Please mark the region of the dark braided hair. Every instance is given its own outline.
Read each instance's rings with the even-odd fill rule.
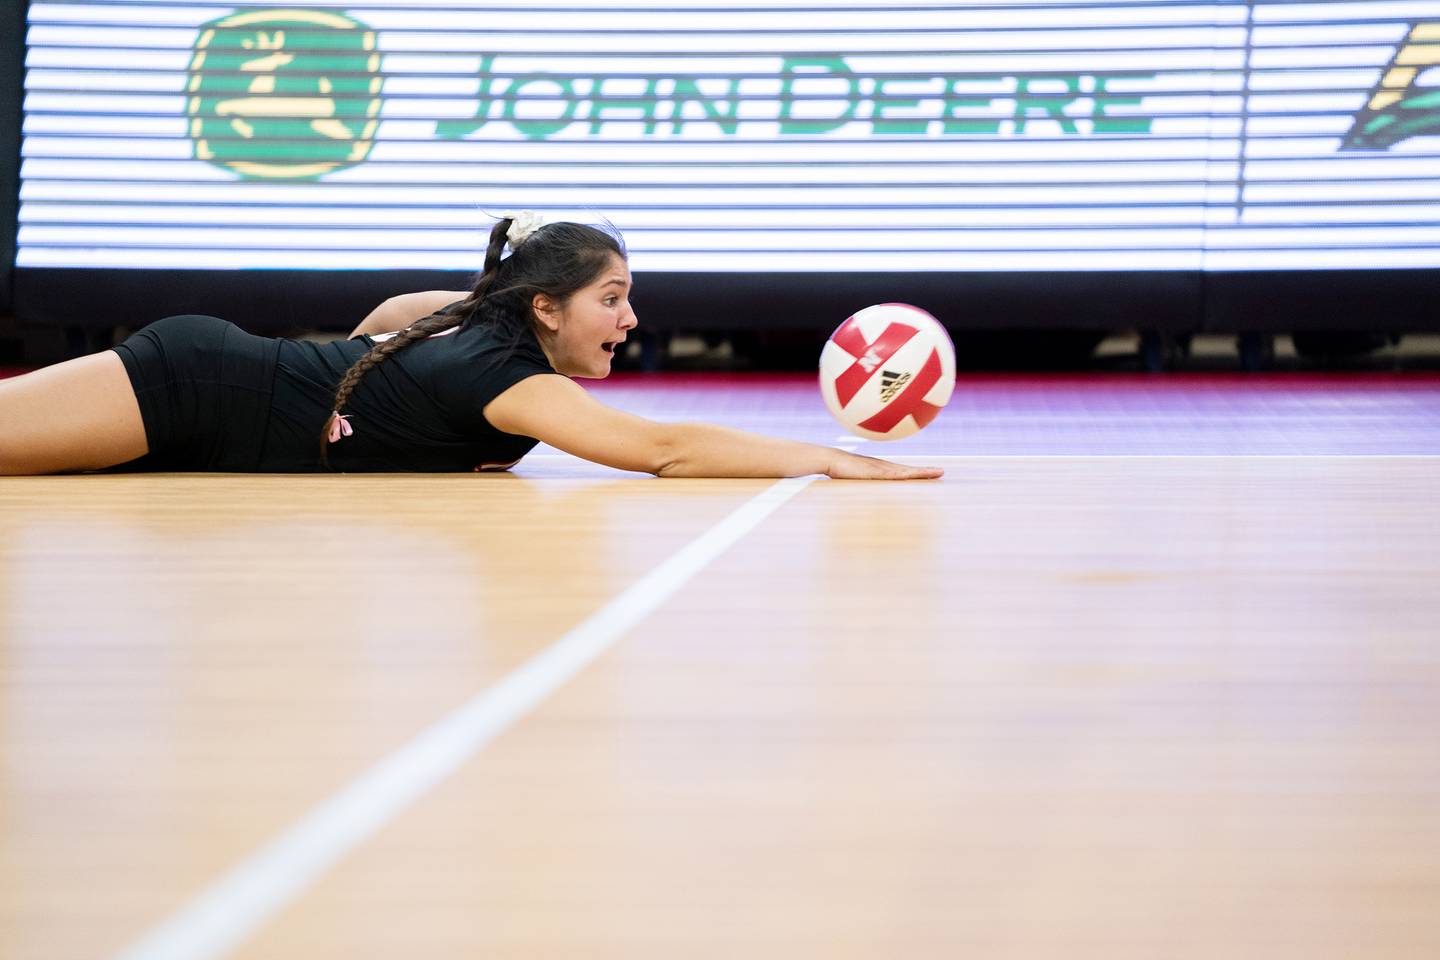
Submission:
[[[398,351],[429,336],[459,326],[463,329],[477,323],[489,324],[508,339],[512,352],[528,327],[534,329],[533,297],[542,293],[563,307],[574,293],[591,283],[616,255],[625,260],[628,256],[619,234],[576,223],[560,222],[543,225],[513,249],[509,258],[501,259],[513,218],[501,218],[492,229],[482,271],[467,298],[425,318],[375,346],[350,367],[338,383],[332,411],[320,434],[320,462],[328,468],[328,440],[332,426],[344,410],[359,381],[374,367]]]

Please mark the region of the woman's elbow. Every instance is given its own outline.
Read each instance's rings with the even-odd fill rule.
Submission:
[[[684,463],[682,439],[678,431],[671,425],[658,426],[648,445],[646,471],[658,477],[671,477],[680,475]]]

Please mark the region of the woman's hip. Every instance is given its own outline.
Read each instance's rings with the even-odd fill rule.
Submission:
[[[123,361],[141,409],[150,451],[141,467],[156,469],[240,471],[255,470],[264,441],[279,341],[254,336],[219,318],[197,315],[167,317],[145,327],[114,348]]]

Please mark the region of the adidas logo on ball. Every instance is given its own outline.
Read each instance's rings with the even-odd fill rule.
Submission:
[[[882,372],[881,385],[881,401],[887,403],[891,401],[900,388],[911,380],[911,375],[907,373],[897,373],[889,370]]]
[[[851,432],[868,439],[889,440],[911,435],[933,421],[950,398],[955,380],[954,346],[943,326],[926,312],[910,305],[893,303],[867,307],[848,318],[829,338],[820,357],[820,390],[829,411]]]

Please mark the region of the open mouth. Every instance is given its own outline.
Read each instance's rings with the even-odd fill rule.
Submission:
[[[613,355],[620,344],[625,341],[610,341],[602,344],[602,349],[608,354]]]

